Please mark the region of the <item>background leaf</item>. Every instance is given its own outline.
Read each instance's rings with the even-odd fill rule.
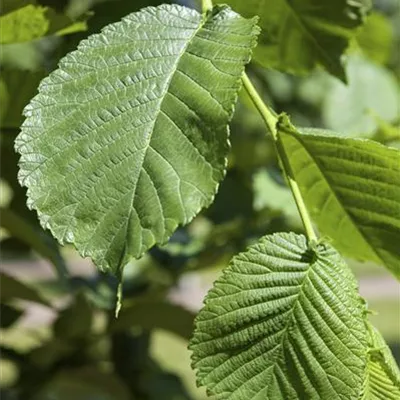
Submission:
[[[48,301],[42,297],[40,293],[32,286],[28,283],[18,280],[11,276],[2,273],[0,280],[0,296],[1,302],[8,301],[14,299],[20,299],[34,302],[49,306]]]
[[[193,365],[198,371],[198,383],[206,386],[217,399],[343,399],[358,399],[366,362],[366,331],[363,319],[364,310],[354,277],[341,256],[329,245],[321,244],[314,248],[308,247],[305,236],[292,234],[277,234],[266,236],[245,252],[235,257],[207,295],[205,305],[196,318],[194,335],[189,346],[193,353]]]
[[[298,182],[307,206],[321,233],[330,237],[337,248],[346,255],[362,260],[370,260],[383,264],[389,268],[396,277],[400,278],[399,258],[400,253],[400,198],[399,176],[400,170],[400,151],[365,139],[356,139],[340,137],[331,132],[303,128],[300,134],[284,122],[279,126],[283,144],[290,157],[290,161],[296,181]]]
[[[82,21],[73,21],[65,15],[59,14],[50,8],[32,4],[29,4],[0,16],[0,43],[5,44],[25,42],[38,39],[48,35],[63,35],[86,30],[87,26],[85,20],[88,16],[84,16]]]
[[[363,57],[355,55],[350,57],[346,68],[348,79],[348,84],[346,85],[336,80],[331,79],[327,93],[323,103],[322,114],[323,122],[327,128],[345,133],[354,136],[363,136],[374,131],[378,127],[377,117],[389,122],[392,122],[400,117],[400,112],[399,108],[400,96],[399,86],[393,73],[381,66],[372,63]]]
[[[46,7],[30,5],[20,8],[0,17],[0,30],[1,44],[15,43],[33,40],[44,36],[49,28],[49,22],[45,15],[46,13]]]
[[[83,292],[79,292],[70,305],[61,311],[56,321],[54,322],[53,329],[54,334],[57,338],[73,340],[84,338],[89,335],[92,327],[93,319],[93,308]]]
[[[213,14],[203,17],[195,11],[178,6],[160,6],[132,14],[119,23],[109,26],[99,35],[93,35],[60,62],[60,67],[41,83],[38,94],[24,111],[27,117],[15,146],[21,155],[19,182],[28,187],[29,204],[38,210],[42,222],[60,242],[73,242],[83,256],[90,256],[99,268],[116,272],[133,257],[139,257],[155,243],[165,242],[180,223],[186,223],[212,200],[219,182],[224,175],[228,148],[227,137],[227,124],[231,118],[244,66],[249,60],[257,31],[254,20],[246,20],[226,8],[217,8]]]
[[[220,3],[226,3],[232,6],[234,10],[247,17],[256,15],[260,16],[259,24],[262,29],[258,45],[254,53],[254,59],[265,67],[273,68],[292,73],[305,73],[310,71],[317,65],[321,65],[334,75],[345,81],[345,74],[341,61],[341,57],[349,43],[350,38],[355,34],[355,29],[362,24],[363,17],[366,12],[368,1],[364,0],[351,1],[347,0],[326,1],[316,0],[277,0],[273,1],[257,0],[219,0]]]
[[[394,29],[390,22],[384,15],[377,12],[373,12],[368,17],[365,24],[357,34],[356,39],[357,44],[368,58],[380,64],[386,64],[390,59],[393,43],[394,45]]]
[[[127,307],[123,307],[117,319],[111,322],[110,328],[112,332],[122,331],[135,326],[139,326],[144,329],[148,330],[157,329],[162,329],[176,334],[186,339],[190,338],[192,331],[195,314],[186,309],[181,306],[154,299],[153,301],[139,301]]]
[[[0,325],[1,329],[8,328],[12,325],[22,316],[24,312],[20,309],[10,305],[9,304],[1,303],[0,306],[1,317],[0,321]]]

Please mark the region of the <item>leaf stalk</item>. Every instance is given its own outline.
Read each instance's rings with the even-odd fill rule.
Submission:
[[[212,0],[202,0],[202,12],[205,13],[213,8]]]
[[[294,177],[293,171],[291,167],[289,159],[279,136],[277,126],[279,120],[275,113],[266,105],[249,78],[245,72],[242,78],[242,80],[244,87],[252,101],[265,123],[273,138],[274,146],[282,167],[285,176],[292,193],[304,227],[307,238],[311,242],[317,241],[317,237],[312,225],[311,219],[307,209],[299,187]]]

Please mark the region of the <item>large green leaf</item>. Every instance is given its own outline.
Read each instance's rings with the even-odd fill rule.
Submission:
[[[349,39],[355,34],[355,30],[362,22],[366,9],[367,0],[246,0],[218,0],[217,2],[230,4],[235,10],[245,16],[260,16],[260,24],[262,31],[259,41],[259,45],[255,50],[254,59],[266,67],[270,67],[292,73],[307,73],[317,65],[322,65],[332,74],[344,80],[344,71],[341,61],[341,57],[349,43]]]
[[[296,181],[298,182],[307,206],[321,233],[332,238],[336,247],[346,255],[362,260],[371,260],[385,265],[400,279],[400,151],[366,139],[343,138],[327,131],[303,129],[301,134],[288,124],[286,118],[282,118],[279,127],[283,144],[290,157],[290,161]]]
[[[396,400],[400,399],[400,372],[392,355],[390,350],[378,330],[368,323],[369,329],[369,351],[363,391],[360,400]]]
[[[198,371],[198,383],[207,386],[210,394],[215,394],[217,399],[259,400],[330,399],[358,399],[362,387],[366,358],[366,329],[364,323],[364,307],[358,294],[355,280],[344,260],[330,245],[320,244],[310,248],[304,236],[291,233],[266,236],[245,252],[235,257],[206,297],[205,304],[195,321],[195,332],[190,344],[193,355],[193,365]]]
[[[133,257],[140,257],[152,244],[165,242],[178,225],[189,222],[202,208],[210,203],[225,172],[228,143],[228,123],[231,118],[244,66],[250,59],[251,48],[255,45],[258,30],[254,20],[246,20],[226,7],[218,7],[205,16],[187,8],[175,5],[147,8],[107,27],[101,34],[92,36],[60,62],[60,67],[41,83],[39,93],[25,110],[27,118],[16,141],[16,149],[21,154],[19,182],[28,187],[29,205],[38,210],[42,222],[60,242],[73,242],[82,256],[90,256],[101,269],[116,272]]]

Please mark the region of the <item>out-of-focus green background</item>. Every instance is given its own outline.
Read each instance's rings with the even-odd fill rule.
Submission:
[[[113,277],[98,273],[89,260],[82,260],[72,247],[59,248],[49,234],[40,228],[34,212],[27,210],[25,192],[17,183],[17,157],[13,150],[13,143],[22,121],[22,109],[35,94],[40,80],[55,68],[59,59],[77,46],[81,39],[143,6],[161,4],[156,0],[45,0],[36,2],[53,8],[51,31],[57,32],[42,39],[2,44],[0,61],[1,151],[1,272],[1,399],[44,400],[206,399],[204,390],[196,388],[194,374],[190,368],[190,354],[186,347],[193,320],[207,290],[231,257],[265,234],[280,231],[302,231],[295,205],[281,175],[269,141],[265,136],[263,124],[246,95],[241,93],[231,128],[232,149],[227,175],[212,206],[203,212],[188,226],[177,231],[167,246],[153,248],[143,259],[133,262],[126,268],[124,283],[124,306],[118,321],[114,317],[115,294],[117,283]],[[333,129],[347,136],[372,138],[392,146],[400,147],[399,85],[400,75],[400,3],[396,0],[375,0],[373,10],[346,52],[347,85],[319,69],[307,76],[298,77],[250,65],[249,73],[264,98],[275,110],[288,112],[297,125]],[[360,290],[373,314],[371,319],[384,335],[399,362],[400,358],[400,287],[383,267],[349,260],[360,283]],[[1,17],[32,2],[27,0],[4,0]],[[64,28],[75,32],[68,35],[60,34]],[[189,6],[196,6],[193,1],[180,1]],[[67,273],[67,279],[59,279]]]

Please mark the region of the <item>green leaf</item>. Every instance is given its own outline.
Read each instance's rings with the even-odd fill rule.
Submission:
[[[99,268],[117,273],[133,257],[139,257],[154,244],[165,242],[178,225],[187,223],[205,206],[209,205],[225,172],[228,147],[228,123],[232,115],[244,66],[249,60],[258,30],[254,20],[245,20],[226,7],[218,7],[205,17],[185,7],[174,5],[147,8],[107,27],[101,34],[92,36],[60,62],[60,67],[41,83],[39,93],[25,110],[26,120],[16,141],[16,149],[21,155],[19,180],[28,187],[29,205],[37,210],[42,223],[61,243],[73,242],[82,256],[90,256]]]
[[[43,343],[33,349],[29,353],[29,363],[33,365],[35,369],[49,370],[55,365],[60,365],[62,361],[68,359],[76,350],[75,344],[58,338],[53,338]]]
[[[363,375],[366,363],[366,329],[364,323],[364,306],[357,292],[356,281],[344,260],[331,246],[324,243],[309,247],[304,236],[291,233],[266,236],[243,253],[235,257],[207,295],[204,306],[195,321],[195,331],[189,347],[193,352],[193,365],[198,371],[198,383],[207,386],[210,394],[215,394],[217,399],[268,399],[272,400],[305,399],[357,399],[361,391]]]
[[[42,304],[46,306],[50,306],[47,300],[43,298],[39,292],[30,284],[17,279],[11,276],[1,273],[0,276],[0,298],[1,302],[8,301],[14,299],[20,299],[34,302]]]
[[[15,43],[33,40],[44,36],[49,28],[49,22],[46,17],[46,7],[36,6],[30,4],[0,17],[0,43],[3,44]]]
[[[85,20],[89,15],[85,15],[81,21],[73,21],[65,15],[57,14],[53,9],[46,7],[29,4],[12,11],[4,15],[0,16],[0,44],[6,44],[17,43],[30,41],[41,38],[48,35],[57,35],[59,36],[86,30],[87,26]]]
[[[80,367],[65,369],[61,369],[56,374],[52,374],[46,381],[44,387],[31,399],[36,400],[50,399],[65,400],[127,400],[132,399],[128,390],[121,380],[114,374],[109,371],[94,365],[89,366]]]
[[[368,17],[364,26],[361,28],[356,37],[356,42],[368,58],[380,64],[386,64],[389,60],[393,46],[394,32],[391,22],[383,15],[373,11]]]
[[[365,135],[374,131],[378,125],[376,116],[388,122],[392,122],[400,117],[400,111],[398,105],[400,101],[400,94],[399,87],[395,75],[391,72],[383,67],[372,63],[363,57],[354,55],[348,58],[348,63],[346,69],[348,80],[348,85],[345,85],[341,82],[332,79],[329,87],[326,92],[322,107],[322,116],[324,124],[327,128],[355,136]]]
[[[5,109],[3,109],[1,123],[1,128],[19,128],[23,121],[24,120],[22,114],[24,108],[36,94],[40,82],[45,76],[45,71],[40,71],[34,72],[15,69],[10,69],[4,68],[2,71],[2,77],[9,96],[9,106]]]
[[[70,305],[62,311],[60,313],[53,326],[54,336],[58,338],[71,340],[84,338],[90,334],[92,328],[93,318],[93,309],[83,292],[78,292]]]
[[[112,332],[125,331],[129,328],[137,326],[147,330],[158,329],[162,329],[173,333],[185,339],[189,339],[192,332],[194,318],[194,314],[188,310],[178,305],[173,304],[158,300],[152,301],[139,301],[127,307],[123,307],[117,319],[113,320],[110,328]]]
[[[360,400],[396,400],[400,399],[400,372],[391,352],[385,341],[379,331],[367,322],[369,329],[369,349],[366,373],[364,379],[364,388]]]
[[[367,0],[338,0],[334,1],[308,0],[293,1],[287,0],[276,0],[272,1],[258,0],[218,0],[217,2],[230,4],[237,12],[246,17],[257,15],[261,18],[259,23],[262,30],[259,41],[259,45],[254,51],[254,59],[263,66],[281,70],[287,72],[301,74],[309,72],[317,65],[322,65],[332,74],[345,80],[345,74],[341,61],[341,57],[348,45],[350,38],[355,34],[355,30],[362,22],[366,9]]]
[[[362,260],[370,260],[387,266],[396,277],[400,279],[400,188],[399,184],[400,164],[400,151],[366,139],[357,139],[340,137],[331,132],[312,129],[302,129],[301,134],[288,124],[287,119],[283,117],[278,127],[285,148],[290,157],[290,161],[295,178],[299,185],[308,209],[322,234],[329,236],[338,250],[349,256]]]
[[[260,170],[255,174],[253,179],[254,201],[254,206],[255,210],[259,211],[266,207],[276,210],[281,210],[286,217],[299,221],[299,216],[297,208],[289,188],[279,184],[272,178],[266,169]]]

